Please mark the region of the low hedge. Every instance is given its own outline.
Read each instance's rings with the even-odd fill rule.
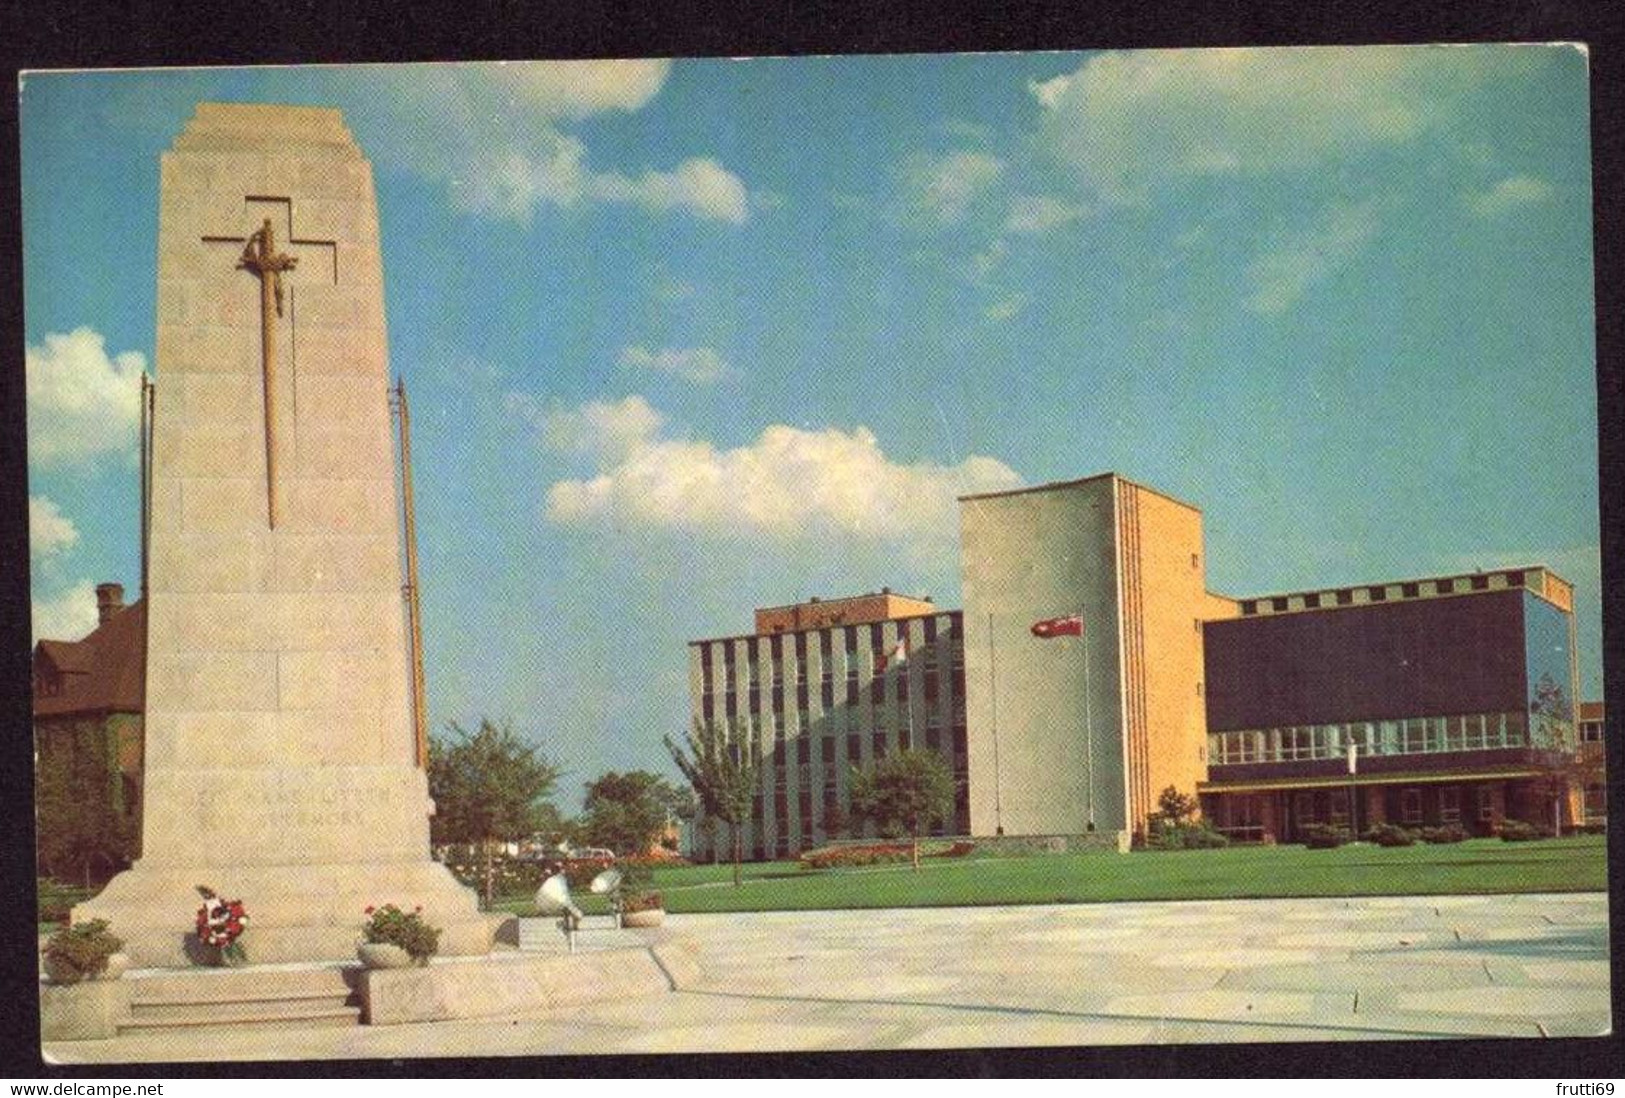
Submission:
[[[822,847],[801,853],[798,860],[802,868],[814,870],[855,867],[911,861],[912,857],[911,845],[906,842],[878,842],[865,844]],[[937,841],[921,842],[920,853],[922,858],[963,857],[975,850],[975,844],[969,841],[959,840],[947,844]]]
[[[1310,824],[1301,829],[1303,845],[1313,849],[1325,849],[1338,847],[1350,841],[1352,837],[1348,829],[1324,824]]]
[[[1448,824],[1437,827],[1425,827],[1421,829],[1420,836],[1425,843],[1441,844],[1459,843],[1466,840],[1469,836],[1463,828],[1455,824]]]
[[[1504,841],[1512,842],[1521,841],[1530,841],[1552,837],[1550,830],[1515,819],[1507,819],[1502,822],[1500,829],[1500,838]]]
[[[38,922],[66,924],[69,920],[72,907],[95,895],[95,890],[65,883],[48,878],[37,878],[37,896]]]
[[[1414,845],[1419,835],[1415,831],[1390,823],[1382,823],[1371,826],[1363,835],[1365,841],[1386,847],[1394,847]]]
[[[1161,850],[1204,849],[1228,847],[1230,840],[1207,824],[1203,823],[1172,825],[1164,823],[1153,826],[1148,844],[1152,849]]]

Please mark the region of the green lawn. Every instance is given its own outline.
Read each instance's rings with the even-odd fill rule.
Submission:
[[[696,866],[654,870],[654,885],[663,892],[666,909],[672,913],[1234,898],[1572,891],[1606,889],[1606,862],[1603,836],[1578,837],[1512,844],[1493,839],[1393,848],[1362,844],[1317,851],[1298,846],[1253,846],[1211,850],[928,860],[917,874],[904,865],[828,871],[802,871],[793,861],[745,865],[745,884],[731,886],[732,866]]]

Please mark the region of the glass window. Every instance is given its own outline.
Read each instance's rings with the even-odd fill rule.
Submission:
[[[1294,794],[1294,814],[1299,825],[1313,823],[1316,819],[1314,804],[1314,793],[1300,790]]]
[[[1507,745],[1515,747],[1526,746],[1528,742],[1526,722],[1526,714],[1521,710],[1505,714],[1506,733]]]
[[[1348,790],[1339,788],[1328,792],[1328,813],[1330,821],[1335,825],[1346,826],[1348,822]]]
[[[1454,592],[1454,582],[1450,579],[1441,579],[1436,582],[1436,590],[1438,594],[1449,594]]]
[[[1445,751],[1462,751],[1465,745],[1464,718],[1459,716],[1453,716],[1446,719],[1445,744]]]
[[[1402,751],[1400,723],[1393,721],[1382,721],[1379,725],[1381,741],[1379,754],[1390,755],[1398,754]]]
[[[1464,737],[1463,744],[1465,750],[1476,750],[1485,747],[1484,718],[1482,714],[1474,714],[1463,717],[1464,729]]]
[[[1417,718],[1404,721],[1405,728],[1404,753],[1422,753],[1426,748],[1426,721]]]
[[[1335,592],[1335,600],[1337,605],[1342,606],[1351,605],[1353,600],[1353,594],[1352,590],[1346,589],[1341,589]]]
[[[1422,795],[1420,789],[1411,788],[1401,790],[1401,822],[1408,824],[1418,824],[1422,822]]]
[[[1460,791],[1458,787],[1443,787],[1439,791],[1439,817],[1441,824],[1449,824],[1460,823]]]
[[[1417,583],[1413,582],[1408,582],[1401,585],[1402,598],[1416,598],[1419,594],[1419,587]]]
[[[1427,718],[1427,750],[1431,752],[1441,752],[1446,750],[1446,723],[1444,718],[1440,717]]]
[[[1494,796],[1492,787],[1485,785],[1476,787],[1477,816],[1480,821],[1488,822],[1493,820],[1494,810]]]

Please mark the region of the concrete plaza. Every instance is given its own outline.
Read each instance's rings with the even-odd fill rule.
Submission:
[[[693,1052],[789,1051],[1230,1042],[1594,1036],[1610,1026],[1607,900],[1601,893],[1579,894],[1263,900],[673,916],[659,931],[601,931],[580,937],[585,950],[651,950],[675,986],[670,992],[581,1006],[565,1014],[536,1012],[456,1022],[302,1030],[215,1030],[46,1045],[46,1057],[59,1063]],[[562,951],[563,941],[551,924],[527,920],[520,940],[525,951]],[[436,963],[501,964],[496,958]]]

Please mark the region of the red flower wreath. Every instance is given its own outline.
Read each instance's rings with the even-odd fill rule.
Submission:
[[[195,888],[205,901],[196,914],[196,931],[199,941],[206,946],[220,949],[228,958],[241,959],[242,947],[237,940],[248,924],[248,917],[242,900],[224,900],[209,887],[200,884]]]

